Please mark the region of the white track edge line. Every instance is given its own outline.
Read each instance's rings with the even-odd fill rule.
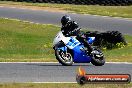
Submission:
[[[4,17],[0,17],[1,18],[11,20],[22,22],[33,24],[37,24],[44,25],[43,23],[34,22],[25,20],[21,20],[18,18],[12,18]],[[59,27],[61,27],[61,26],[53,24],[47,24],[45,25],[52,25]]]
[[[118,64],[132,64],[132,62],[105,62],[107,63]]]

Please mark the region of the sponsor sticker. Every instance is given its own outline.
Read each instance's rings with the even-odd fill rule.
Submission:
[[[79,67],[79,71],[77,75],[76,74],[76,79],[77,83],[81,84],[92,83],[130,83],[131,81],[131,76],[128,74],[86,74],[85,70],[81,67]]]

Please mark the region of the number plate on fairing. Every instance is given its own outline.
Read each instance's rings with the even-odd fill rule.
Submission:
[[[72,38],[71,36],[71,38],[67,44],[65,45],[69,48],[72,49],[79,45],[80,43],[76,38]]]

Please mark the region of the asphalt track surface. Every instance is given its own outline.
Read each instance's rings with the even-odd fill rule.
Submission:
[[[61,26],[60,25],[60,20],[62,16],[66,14],[71,16],[73,20],[77,21],[82,28],[89,28],[90,30],[103,31],[108,31],[117,30],[124,34],[130,34],[131,36],[132,32],[132,19],[127,19],[117,18],[107,17],[97,16],[87,15],[75,14],[67,13],[51,12],[46,11],[42,10],[32,10],[26,9],[14,8],[4,7],[0,7],[0,17],[13,18],[23,20],[29,21],[33,22],[38,23],[53,24]]]
[[[132,75],[132,63],[130,64],[123,64],[107,63],[103,66],[95,66],[89,63],[81,64],[73,64],[73,66],[62,66],[61,64],[57,63],[0,63],[0,83],[15,82],[19,83],[19,82],[23,83],[28,82],[35,82],[33,83],[42,82],[76,82],[76,75],[78,71],[79,66],[82,66],[86,71],[86,73],[91,74],[128,74]]]

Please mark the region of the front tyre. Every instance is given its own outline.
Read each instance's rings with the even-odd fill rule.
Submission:
[[[91,52],[95,52],[93,54],[93,59],[92,57],[91,63],[96,66],[103,66],[105,63],[105,59],[103,54],[100,49],[95,49]]]
[[[71,53],[66,52],[68,53],[61,51],[63,50],[55,50],[55,54],[56,58],[62,65],[67,66],[71,66],[73,63],[73,59]]]

